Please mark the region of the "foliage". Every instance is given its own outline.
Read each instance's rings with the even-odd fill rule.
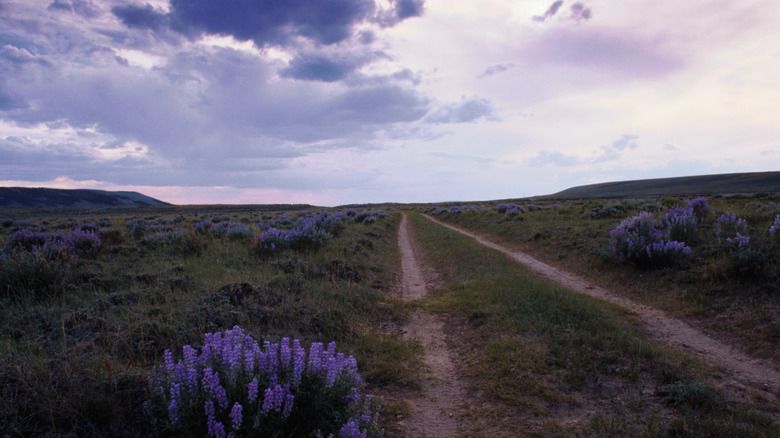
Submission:
[[[672,240],[669,236],[669,230],[662,221],[655,220],[652,213],[643,212],[638,215],[621,221],[619,225],[610,232],[611,243],[610,248],[620,259],[633,262],[638,265],[647,266],[668,265],[679,256],[691,254],[691,248],[683,242]]]
[[[736,248],[747,247],[750,242],[747,229],[747,224],[745,220],[737,217],[735,213],[727,212],[717,219],[717,226],[716,235],[719,243],[726,248]]]
[[[264,342],[262,347],[239,326],[221,333],[206,333],[200,352],[188,345],[183,346],[183,359],[176,363],[170,350],[165,351],[165,365],[156,368],[153,392],[156,398],[147,404],[147,409],[176,434],[182,436],[293,436],[324,436],[335,434],[346,437],[379,435],[376,414],[371,410],[370,397],[361,395],[357,363],[354,358],[335,351],[336,345],[332,341],[325,349],[322,343],[312,343],[308,355],[298,339],[283,338],[280,343]]]

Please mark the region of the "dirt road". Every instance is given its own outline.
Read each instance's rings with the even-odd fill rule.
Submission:
[[[464,388],[455,369],[452,352],[447,346],[447,338],[443,329],[444,322],[440,317],[418,310],[412,316],[404,329],[404,339],[415,340],[421,344],[424,350],[424,358],[427,371],[423,380],[422,395],[409,401],[412,406],[412,415],[403,420],[406,437],[452,437],[460,435]],[[397,240],[402,258],[402,280],[403,300],[413,300],[425,296],[427,292],[426,283],[421,266],[414,253],[414,244],[407,216],[403,214]]]
[[[577,292],[615,303],[635,313],[654,337],[670,345],[688,352],[706,363],[716,365],[726,371],[722,384],[728,387],[748,390],[757,396],[769,399],[780,400],[780,369],[765,361],[750,357],[734,348],[712,338],[681,321],[667,316],[662,311],[624,298],[592,284],[587,280],[544,263],[523,252],[512,250],[459,227],[439,221],[424,214],[427,219],[472,238],[481,244],[501,252],[524,265],[536,274],[550,281]]]

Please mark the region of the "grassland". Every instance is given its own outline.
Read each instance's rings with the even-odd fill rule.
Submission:
[[[286,249],[258,245],[257,238],[270,226],[283,230],[322,211],[306,206],[173,206],[127,209],[6,211],[0,218],[0,247],[5,247],[19,229],[64,233],[93,228],[101,243],[91,251],[53,261],[32,258],[22,267],[6,249],[0,289],[0,429],[8,436],[167,436],[176,434],[148,412],[153,370],[164,363],[164,351],[203,343],[203,334],[241,326],[259,341],[276,342],[287,336],[307,343],[336,341],[339,351],[355,356],[365,392],[379,395],[383,427],[389,437],[400,434],[409,396],[420,391],[423,353],[420,344],[404,340],[400,330],[408,320],[410,308],[417,307],[444,317],[451,348],[457,352],[459,374],[469,388],[466,436],[779,436],[776,408],[756,399],[742,400],[717,386],[717,370],[653,342],[632,317],[620,308],[540,281],[501,255],[421,217],[417,207],[407,206],[424,259],[436,274],[438,287],[425,299],[406,304],[395,297],[401,269],[396,239],[400,214],[392,208],[381,208],[388,216],[362,221],[370,212],[340,210],[345,220],[324,242]],[[736,343],[757,356],[777,360],[780,290],[777,275],[778,247],[766,232],[775,216],[777,199],[766,197],[715,197],[692,258],[659,268],[641,268],[619,261],[608,249],[609,231],[622,219],[643,210],[670,207],[676,200],[576,201],[545,205],[511,217],[487,208],[450,210],[437,216],[532,253],[549,262],[597,279],[605,286],[661,309]],[[765,263],[749,276],[736,272],[712,241],[713,219],[728,209],[747,219],[752,243],[764,251]],[[219,224],[237,224],[233,235]]]
[[[320,248],[281,251],[259,256],[253,249],[253,237],[261,233],[263,223],[285,224],[314,212],[258,211],[227,208],[217,215],[212,209],[190,210],[143,209],[144,215],[46,216],[4,221],[1,238],[7,242],[18,228],[64,232],[99,222],[100,247],[93,253],[81,256],[41,294],[5,269],[0,320],[0,428],[5,436],[63,435],[92,436],[149,436],[171,432],[154,424],[142,407],[150,397],[148,381],[154,367],[162,364],[164,350],[181,351],[183,344],[202,345],[204,333],[221,331],[239,325],[259,341],[295,337],[304,343],[336,341],[339,351],[355,356],[369,393],[391,388],[414,388],[419,354],[414,345],[403,344],[384,327],[405,316],[405,307],[385,292],[395,280],[397,265],[394,235],[399,215],[391,215],[372,223],[358,223],[347,215],[344,229]],[[197,224],[240,223],[252,231],[230,237],[192,230]],[[158,232],[181,231],[184,238],[169,244],[154,239]],[[393,410],[404,408],[391,400],[385,403],[386,419],[394,418]],[[125,225],[140,221],[148,224],[144,233]]]
[[[470,413],[474,427],[465,435],[472,436],[775,436],[780,431],[770,418],[759,413],[766,405],[749,406],[730,400],[714,388],[708,367],[652,341],[621,308],[552,285],[536,278],[504,256],[452,231],[417,216],[414,220],[417,236],[429,261],[440,275],[442,285],[424,300],[424,307],[450,317],[450,329],[462,358],[461,371],[468,378],[472,388]]]

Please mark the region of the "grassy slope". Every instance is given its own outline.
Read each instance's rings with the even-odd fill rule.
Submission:
[[[458,332],[463,371],[471,381],[475,407],[470,413],[476,425],[467,435],[502,436],[530,435],[541,436],[771,436],[780,432],[776,424],[723,397],[706,385],[708,378],[705,368],[649,340],[620,308],[549,284],[537,279],[499,253],[481,246],[470,239],[414,215],[413,222],[417,236],[428,258],[442,277],[444,284],[425,300],[428,309],[452,316],[451,329]]]
[[[756,193],[763,192],[776,193],[780,192],[780,172],[763,172],[757,173],[726,174],[640,180],[602,183],[575,187],[550,195],[539,197],[535,199],[578,199],[643,197],[652,196],[687,196],[742,193]]]

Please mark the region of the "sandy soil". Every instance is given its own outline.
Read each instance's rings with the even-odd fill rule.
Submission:
[[[403,421],[404,435],[410,437],[449,437],[458,436],[462,430],[461,420],[463,413],[465,386],[459,379],[452,359],[454,354],[448,347],[443,318],[418,310],[412,316],[409,322],[403,329],[405,339],[418,341],[424,349],[427,372],[423,380],[422,396],[408,400],[412,408],[412,414]],[[407,216],[404,214],[399,228],[398,241],[402,257],[402,291],[404,300],[411,300],[423,297],[427,292],[426,281],[423,269],[415,256],[414,245]]]
[[[706,363],[714,365],[724,370],[721,384],[730,389],[745,390],[757,397],[776,401],[780,400],[780,369],[766,361],[750,357],[733,347],[718,341],[694,329],[682,321],[667,316],[660,310],[628,300],[609,291],[593,285],[587,280],[544,263],[523,252],[512,250],[461,228],[435,220],[425,215],[429,220],[473,238],[478,242],[503,253],[524,265],[536,274],[557,284],[577,292],[615,303],[635,313],[654,337],[670,345],[688,352]]]

